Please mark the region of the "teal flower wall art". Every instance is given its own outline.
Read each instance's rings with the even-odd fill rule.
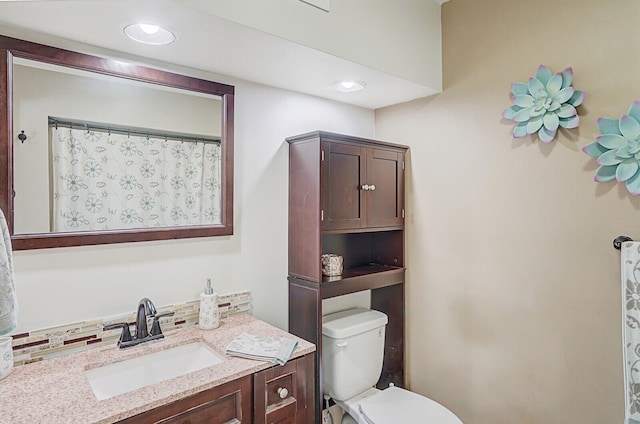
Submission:
[[[579,119],[576,109],[584,100],[586,96],[586,92],[571,87],[573,80],[573,72],[571,67],[554,74],[545,65],[539,65],[534,78],[529,78],[528,83],[518,82],[511,84],[514,105],[504,110],[502,116],[507,119],[515,121],[516,125],[513,131],[513,138],[520,138],[537,133],[539,139],[545,143],[551,142],[555,137],[559,127],[570,129],[578,127]]]
[[[599,166],[593,179],[597,182],[607,182],[615,180],[619,182],[625,182],[627,190],[634,196],[640,194],[640,101],[635,101],[629,108],[627,114],[621,116],[619,120],[605,117],[597,119],[597,126],[601,134],[595,141],[587,145],[582,149],[584,153],[595,158]]]

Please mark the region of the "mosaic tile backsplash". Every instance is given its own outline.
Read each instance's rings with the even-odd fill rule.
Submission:
[[[136,318],[136,311],[127,314],[84,321],[12,335],[13,339],[13,346],[14,366],[36,362],[89,349],[95,347],[116,344],[121,334],[121,329],[102,331],[104,325],[121,322],[127,322],[134,326]],[[175,315],[159,319],[163,333],[194,325],[198,323],[200,299],[183,303],[156,307],[158,313],[173,311]],[[221,318],[240,313],[249,312],[251,308],[251,296],[249,291],[218,295],[218,304]]]

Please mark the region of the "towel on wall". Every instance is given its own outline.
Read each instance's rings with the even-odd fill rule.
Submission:
[[[640,242],[623,242],[621,248],[622,304],[623,350],[624,364],[625,424],[640,424]]]
[[[0,240],[0,334],[6,334],[13,330],[17,324],[17,311],[18,307],[15,289],[11,240],[9,231],[4,214],[0,208],[0,231],[1,235]]]

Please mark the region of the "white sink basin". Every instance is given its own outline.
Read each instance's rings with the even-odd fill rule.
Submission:
[[[196,342],[179,346],[96,368],[84,371],[97,399],[102,400],[183,375],[216,365],[227,360],[225,356],[218,353],[202,342]]]

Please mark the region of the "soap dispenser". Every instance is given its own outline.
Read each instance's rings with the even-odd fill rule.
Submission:
[[[200,296],[199,325],[200,328],[204,330],[210,330],[219,327],[219,313],[217,301],[217,293],[215,293],[211,285],[211,279],[207,279],[206,286],[203,293]]]

